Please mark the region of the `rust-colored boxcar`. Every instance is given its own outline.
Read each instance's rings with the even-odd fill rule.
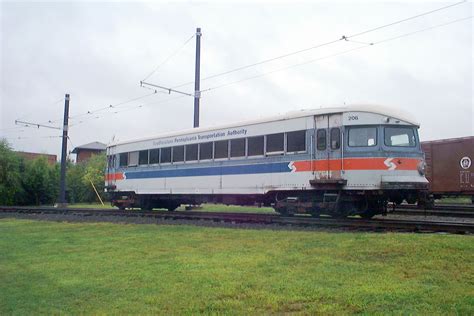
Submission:
[[[422,142],[422,148],[425,154],[426,165],[426,176],[430,183],[430,190],[434,197],[438,198],[443,195],[458,196],[463,195],[474,196],[474,136],[469,137],[457,138]]]

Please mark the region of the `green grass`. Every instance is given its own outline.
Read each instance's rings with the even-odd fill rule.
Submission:
[[[436,200],[436,203],[443,204],[472,204],[472,201],[470,196],[468,197],[446,197],[439,200]]]
[[[104,205],[103,205],[99,203],[74,203],[68,204],[68,207],[73,208],[93,208],[98,209],[96,208],[103,209],[116,209],[116,207],[111,206],[110,202],[104,202]]]
[[[267,230],[246,230],[185,226],[145,225],[98,223],[63,223],[8,219],[1,219],[0,224],[0,314],[34,315],[39,314],[194,314],[198,313],[257,314],[302,312],[308,314],[343,314],[358,313],[381,314],[474,314],[474,241],[472,236],[442,235],[275,231]]]

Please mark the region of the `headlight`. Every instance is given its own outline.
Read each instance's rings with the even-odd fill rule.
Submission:
[[[421,176],[424,176],[425,174],[426,168],[426,164],[424,160],[422,161],[420,161],[417,166],[418,171]]]

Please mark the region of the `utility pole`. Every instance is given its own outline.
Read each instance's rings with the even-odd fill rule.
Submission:
[[[169,94],[173,93],[177,93],[194,97],[194,116],[193,127],[195,128],[199,127],[200,113],[200,98],[201,94],[200,87],[200,58],[201,38],[202,34],[201,32],[201,28],[196,28],[196,48],[195,71],[195,82],[194,93],[189,93],[185,92],[159,85],[150,83],[149,82],[145,82],[146,78],[140,82],[140,86],[144,87],[149,86],[156,88],[162,89],[168,91]]]
[[[201,28],[197,28],[196,31],[196,50],[195,73],[195,80],[194,103],[194,128],[195,128],[199,127],[200,97],[200,43],[200,39],[202,34],[201,32]]]
[[[66,174],[67,152],[68,126],[69,106],[70,95],[66,93],[65,97],[64,120],[63,126],[62,145],[61,163],[60,180],[60,189],[59,202],[58,207],[64,207],[67,205],[66,198]]]

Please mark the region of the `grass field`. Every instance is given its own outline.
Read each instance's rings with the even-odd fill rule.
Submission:
[[[124,314],[215,313],[234,314],[289,313],[293,312],[343,314],[353,313],[398,314],[474,314],[474,240],[472,236],[441,235],[277,231],[265,230],[246,230],[184,226],[145,225],[98,223],[65,223],[2,219],[0,223],[0,314]]]
[[[457,197],[451,198],[447,197],[437,200],[436,199],[436,203],[441,204],[472,204],[472,202],[471,197]]]

